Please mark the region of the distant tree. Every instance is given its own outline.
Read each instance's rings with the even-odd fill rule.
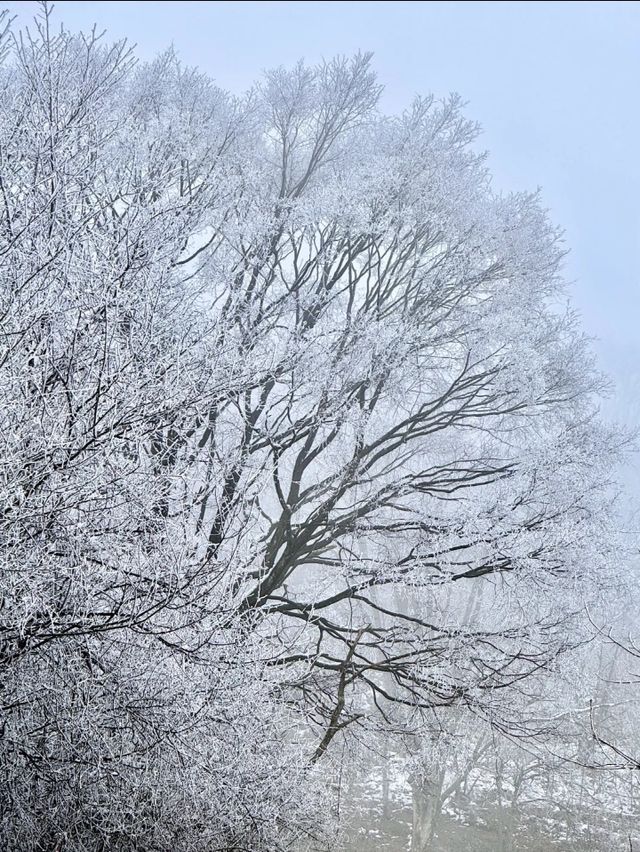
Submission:
[[[0,669],[3,709],[0,737],[0,832],[9,850],[254,850],[327,846],[332,828],[322,820],[337,754],[332,745],[353,730],[418,728],[436,707],[464,705],[501,728],[527,727],[500,697],[581,639],[578,621],[583,599],[610,582],[614,554],[610,477],[625,438],[599,421],[595,396],[603,385],[573,315],[563,307],[560,240],[534,195],[496,196],[458,100],[419,99],[401,117],[382,117],[369,55],[273,72],[245,99],[233,99],[168,54],[137,68],[126,46],[54,31],[45,5],[34,35],[7,36],[0,119],[0,399],[3,568],[0,577]],[[492,588],[470,620],[466,610],[488,577]]]
[[[611,510],[611,476],[625,438],[598,421],[596,394],[604,387],[574,316],[563,305],[560,239],[533,196],[492,194],[483,158],[471,150],[476,128],[460,117],[458,101],[419,100],[401,118],[382,118],[372,109],[378,92],[364,56],[268,75],[257,110],[263,122],[257,153],[245,165],[242,214],[233,225],[237,237],[212,256],[209,267],[235,334],[226,338],[238,361],[254,363],[255,387],[217,407],[210,440],[225,445],[221,475],[211,478],[216,507],[208,538],[215,557],[249,551],[244,574],[238,559],[238,611],[259,612],[266,635],[274,630],[284,648],[278,662],[291,664],[291,687],[327,719],[319,750],[363,710],[358,697],[350,711],[346,695],[364,687],[383,716],[393,704],[426,709],[462,701],[477,708],[500,703],[498,689],[518,682],[576,641],[570,622],[599,585],[608,586],[617,552]],[[471,627],[462,628],[468,603],[481,577],[495,580]],[[285,637],[295,636],[292,654]]]

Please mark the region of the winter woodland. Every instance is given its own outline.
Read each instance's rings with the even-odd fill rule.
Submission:
[[[0,575],[0,847],[8,852],[244,852],[359,850],[640,850],[639,638],[633,632],[637,543],[621,530],[629,498],[615,484],[633,438],[599,414],[608,379],[599,373],[562,279],[564,244],[536,194],[497,194],[459,99],[418,98],[402,115],[384,116],[377,106],[380,90],[368,54],[270,71],[245,96],[231,96],[168,51],[147,65],[107,36],[69,34],[45,5],[30,31],[15,32],[5,15],[0,113],[0,458],[2,560]]]

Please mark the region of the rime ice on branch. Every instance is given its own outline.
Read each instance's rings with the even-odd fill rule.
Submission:
[[[329,799],[341,740],[376,729],[419,731],[436,708],[464,706],[502,730],[527,729],[525,709],[507,697],[584,635],[576,614],[611,581],[613,542],[609,478],[625,439],[598,420],[595,396],[603,385],[573,315],[563,307],[562,246],[534,195],[496,196],[458,100],[419,99],[400,117],[382,116],[369,55],[272,72],[245,98],[232,98],[168,52],[149,65],[136,65],[127,46],[55,29],[46,8],[32,34],[6,35],[0,114],[0,427],[2,479],[0,823],[4,849],[173,850],[322,848],[332,841]]]

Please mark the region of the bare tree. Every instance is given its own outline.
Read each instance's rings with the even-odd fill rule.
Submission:
[[[0,118],[2,525],[4,553],[0,634],[3,714],[0,756],[3,837],[8,850],[271,849],[329,844],[324,776],[333,777],[336,738],[380,728],[417,730],[437,707],[464,706],[511,732],[528,726],[501,697],[582,639],[579,617],[584,602],[612,581],[611,474],[626,438],[598,420],[595,396],[603,385],[573,315],[562,307],[561,242],[534,195],[495,196],[482,158],[471,150],[477,128],[462,117],[458,100],[419,99],[399,118],[377,112],[378,87],[367,55],[273,72],[247,98],[233,99],[168,53],[138,69],[125,45],[54,32],[46,5],[34,33],[9,41]],[[472,623],[464,616],[470,597],[488,579],[491,587]]]
[[[217,494],[208,536],[211,556],[236,553],[250,535],[250,557],[244,569],[238,562],[237,610],[263,616],[267,634],[276,626],[283,652],[274,663],[294,665],[290,684],[330,721],[339,700],[344,724],[362,717],[340,699],[346,666],[349,686],[364,685],[383,714],[388,703],[427,708],[454,702],[483,703],[482,693],[519,681],[570,643],[567,624],[583,604],[570,590],[589,596],[600,582],[607,585],[612,539],[608,509],[610,472],[625,439],[598,422],[593,396],[602,386],[573,316],[560,308],[560,241],[533,197],[496,198],[491,194],[483,160],[468,149],[476,129],[460,117],[458,102],[419,101],[400,119],[380,119],[370,109],[377,93],[365,57],[271,76],[263,92],[264,129],[259,180],[248,177],[237,240],[210,261],[227,317],[234,319],[238,360],[254,363],[255,386],[215,408],[216,427],[206,434],[229,449],[210,487]],[[455,590],[486,577],[498,578],[481,627],[460,628],[467,593]],[[409,615],[393,591],[409,587],[421,596],[420,614]],[[393,695],[382,684],[386,673],[395,679]],[[286,636],[297,637],[292,654],[286,650]],[[384,626],[375,626],[374,612],[385,616]]]

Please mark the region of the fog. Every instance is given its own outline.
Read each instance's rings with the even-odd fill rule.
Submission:
[[[0,578],[0,848],[9,852],[598,852],[640,849],[640,469],[636,432],[640,426],[639,133],[640,3],[71,2],[19,3],[2,19],[0,133],[0,529],[4,550]]]

